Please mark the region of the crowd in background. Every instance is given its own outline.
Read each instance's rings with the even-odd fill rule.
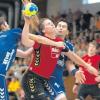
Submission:
[[[88,11],[85,13],[81,12],[83,11],[77,10],[77,11],[73,13],[71,9],[70,10],[69,8],[68,13],[66,13],[60,14],[55,17],[53,16],[49,17],[55,22],[57,22],[58,19],[62,17],[62,18],[66,19],[67,24],[68,22],[69,27],[69,31],[70,33],[68,39],[70,41],[74,44],[75,50],[75,51],[78,55],[82,57],[87,51],[87,46],[89,42],[94,40],[95,41],[98,43],[98,52],[100,55],[100,17],[99,13],[95,15],[93,15]],[[29,58],[21,59],[23,58],[17,58],[17,56],[13,65],[9,71],[8,70],[7,77],[7,81],[8,89],[10,96],[10,100],[24,100],[24,94],[21,87],[21,83],[20,82],[23,74],[28,67],[27,67],[29,63],[31,57]],[[23,50],[24,50],[28,49],[26,48],[19,43],[19,48]],[[22,24],[20,26],[22,29]],[[23,24],[23,21],[22,22]]]

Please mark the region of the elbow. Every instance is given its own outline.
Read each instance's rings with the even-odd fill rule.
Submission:
[[[28,39],[22,38],[21,41],[22,45],[26,46],[24,47],[29,47],[29,43]]]

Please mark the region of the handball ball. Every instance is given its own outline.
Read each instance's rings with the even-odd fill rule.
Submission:
[[[32,3],[27,3],[29,4],[24,5],[22,11],[23,15],[27,16],[25,17],[30,17],[36,15],[38,11],[38,8],[36,4]]]

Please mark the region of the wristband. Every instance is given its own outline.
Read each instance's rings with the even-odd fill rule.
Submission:
[[[74,69],[71,71],[71,75],[75,76],[75,75],[78,70],[79,69]]]

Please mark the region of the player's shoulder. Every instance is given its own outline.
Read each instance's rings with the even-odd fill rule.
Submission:
[[[65,41],[66,46],[72,51],[74,50],[74,45],[69,41]]]
[[[10,30],[13,32],[21,33],[22,31],[22,29],[18,28],[14,28]]]
[[[96,54],[95,57],[96,58],[100,60],[100,55],[98,54]]]

